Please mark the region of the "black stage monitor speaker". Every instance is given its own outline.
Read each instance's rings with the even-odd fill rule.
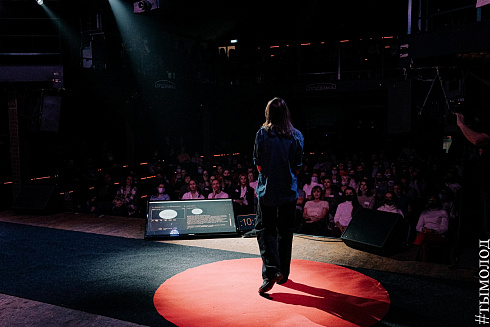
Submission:
[[[19,194],[14,201],[12,206],[12,210],[17,213],[26,214],[47,214],[55,212],[55,198],[54,200],[55,186],[23,186]]]
[[[378,211],[379,210],[366,209],[361,207],[355,213],[349,225],[342,235],[341,238],[345,244],[353,248],[364,251],[382,255],[391,255],[406,248],[410,230],[410,226],[407,220],[403,218],[400,214]]]

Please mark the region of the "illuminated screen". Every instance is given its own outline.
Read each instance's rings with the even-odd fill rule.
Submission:
[[[193,200],[171,201],[152,201],[148,203],[147,221],[146,226],[145,238],[152,237],[161,237],[165,238],[180,237],[185,237],[203,235],[237,233],[232,201],[231,199],[214,199],[212,200]]]

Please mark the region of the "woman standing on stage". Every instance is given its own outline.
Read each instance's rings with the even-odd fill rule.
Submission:
[[[274,98],[268,102],[265,112],[265,122],[256,134],[254,149],[254,162],[258,169],[259,173],[257,188],[258,203],[256,225],[256,233],[263,264],[262,269],[263,284],[259,287],[259,293],[265,293],[272,289],[274,283],[284,284],[289,278],[293,233],[295,226],[295,214],[296,200],[298,196],[296,172],[302,166],[302,156],[304,141],[303,134],[292,126],[289,110],[284,100],[280,98]]]

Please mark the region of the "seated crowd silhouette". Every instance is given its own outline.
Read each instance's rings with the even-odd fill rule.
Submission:
[[[450,238],[451,228],[457,225],[459,210],[456,200],[461,192],[461,168],[456,164],[441,165],[417,157],[413,152],[405,156],[399,155],[396,160],[388,160],[386,155],[372,154],[368,160],[353,155],[342,160],[335,157],[306,155],[303,166],[298,172],[298,199],[296,208],[297,224],[296,233],[339,238],[348,226],[357,209],[361,207],[369,209],[397,213],[411,225],[410,242],[420,248],[419,260],[428,260],[429,246],[446,244]],[[230,156],[209,167],[204,167],[199,156],[192,157],[179,155],[172,163],[159,159],[139,167],[139,170],[121,166],[117,169],[100,169],[96,185],[91,187],[79,177],[78,185],[65,186],[76,188],[71,200],[75,211],[101,216],[109,215],[145,218],[147,201],[176,201],[231,198],[233,202],[235,215],[255,214],[257,205],[256,189],[258,173],[248,157],[234,159]]]

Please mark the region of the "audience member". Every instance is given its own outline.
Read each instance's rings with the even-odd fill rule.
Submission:
[[[396,195],[392,192],[389,191],[385,193],[384,202],[384,204],[377,209],[377,210],[385,212],[397,213],[404,217],[403,211],[397,207],[397,202]]]
[[[300,230],[301,233],[313,235],[326,235],[327,229],[327,221],[329,207],[328,202],[323,200],[323,189],[319,186],[315,186],[312,190],[312,200],[307,201],[304,206],[303,214],[304,222]]]
[[[403,191],[401,182],[396,182],[393,186],[393,191],[396,196],[396,202],[397,206],[403,213],[404,217],[410,220],[412,211],[413,211],[410,197],[406,195]]]
[[[384,201],[384,196],[388,189],[387,181],[385,179],[384,175],[379,171],[378,171],[375,176],[374,181],[375,194],[376,202],[375,207],[379,207]]]
[[[353,188],[347,187],[344,191],[344,197],[345,201],[339,204],[337,208],[336,213],[334,217],[334,221],[337,228],[334,232],[334,236],[340,236],[345,230],[348,226],[355,212],[360,205],[358,201],[356,193]]]
[[[332,184],[337,185],[341,185],[341,178],[339,173],[338,170],[337,166],[333,166],[335,167],[332,167],[331,176],[331,180]]]
[[[364,208],[373,209],[374,209],[375,205],[375,197],[373,193],[372,192],[372,188],[369,184],[369,180],[367,178],[363,178],[360,182],[359,185],[358,194],[357,192],[359,204]]]
[[[136,214],[138,207],[137,188],[134,184],[134,178],[132,175],[128,175],[125,180],[125,185],[121,186],[117,192],[116,196],[113,201],[113,205],[112,212],[115,215],[128,216],[132,216]]]
[[[313,172],[311,176],[311,180],[303,186],[303,191],[305,191],[308,200],[312,200],[312,196],[311,192],[313,188],[313,187],[318,186],[323,187],[323,185],[319,183],[318,177],[318,173],[314,172]]]
[[[339,162],[337,168],[338,166],[338,174],[341,176],[348,175],[348,174],[345,167],[343,162]]]
[[[365,170],[365,164],[366,163],[362,162],[356,166],[356,172],[357,180],[361,181],[362,180],[368,177]]]
[[[329,206],[327,224],[327,230],[331,232],[335,228],[334,217],[338,205],[341,201],[339,191],[335,188],[337,188],[332,182],[330,177],[324,177],[322,181],[324,188],[323,199],[328,202]]]
[[[411,178],[409,183],[410,187],[410,188],[414,190],[416,196],[416,200],[419,201],[424,198],[426,189],[426,184],[422,177],[420,175],[420,169],[414,169],[411,174]]]
[[[248,178],[250,187],[252,187],[254,191],[254,212],[256,212],[258,201],[256,190],[258,182],[257,177],[257,175],[254,169],[252,167],[248,172]]]
[[[199,189],[200,189],[202,194],[207,198],[208,194],[212,191],[211,182],[208,170],[203,170],[199,184]]]
[[[299,230],[303,220],[303,215],[304,205],[306,201],[306,193],[300,188],[298,183],[298,197],[296,202],[296,206],[295,217],[296,218],[295,223],[295,230]]]
[[[224,169],[223,172],[222,185],[222,189],[225,193],[230,194],[232,193],[235,187],[233,177],[232,179],[231,171],[228,169]]]
[[[180,187],[179,192],[178,199],[181,200],[184,194],[190,191],[190,186],[191,176],[187,174],[185,175],[184,176],[184,182]]]
[[[220,164],[216,166],[216,172],[215,170],[214,174],[217,180],[221,183],[223,175],[224,169],[223,170],[223,165]]]
[[[350,168],[348,172],[349,180],[349,184],[347,185],[357,190],[358,190],[360,182],[360,178],[359,180],[358,177],[354,169]]]
[[[216,199],[229,198],[229,195],[221,190],[221,184],[219,180],[217,179],[213,179],[212,184],[212,192],[208,194],[208,199]]]
[[[428,247],[431,245],[439,245],[444,243],[445,235],[448,230],[448,214],[442,207],[439,197],[436,195],[430,195],[427,200],[427,208],[421,212],[416,228],[418,234],[414,242],[415,245],[420,246],[420,261],[426,262],[428,258]]]
[[[243,173],[239,175],[239,185],[233,190],[232,190],[230,195],[233,200],[233,206],[235,215],[239,215],[254,214],[254,189],[249,186],[247,174]]]
[[[188,185],[189,187],[189,191],[183,194],[181,200],[188,200],[205,199],[205,198],[199,191],[196,180],[192,179],[191,178]]]
[[[341,176],[341,192],[345,192],[344,191],[347,187],[351,187],[350,184],[350,177],[346,174],[342,175]]]
[[[256,174],[254,171],[250,171],[247,176],[248,178],[250,188],[251,186],[254,190],[255,193],[258,182]]]
[[[153,193],[150,198],[150,201],[167,201],[171,200],[169,195],[166,193],[165,184],[161,183],[156,187],[156,189]]]

